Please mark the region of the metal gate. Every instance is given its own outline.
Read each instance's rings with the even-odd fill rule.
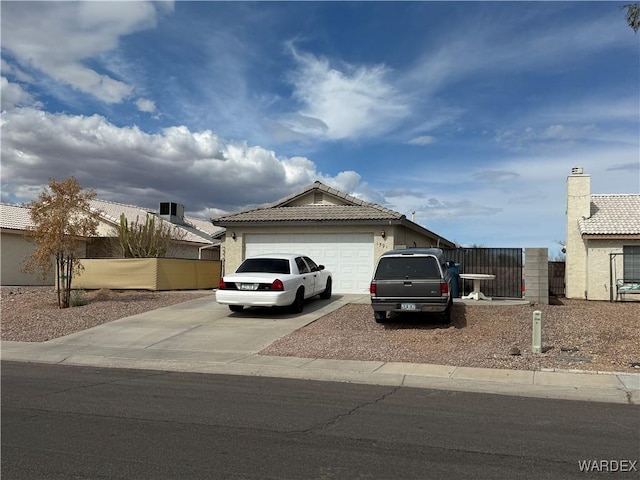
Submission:
[[[565,296],[565,261],[548,261],[548,274],[549,294],[557,296]]]
[[[443,249],[446,260],[459,263],[458,270],[459,274],[470,273],[491,274],[496,276],[495,280],[483,282],[482,290],[487,296],[513,298],[521,298],[523,293],[523,249],[519,248],[461,248],[457,249]],[[459,295],[461,296],[472,291],[472,281],[459,278]]]

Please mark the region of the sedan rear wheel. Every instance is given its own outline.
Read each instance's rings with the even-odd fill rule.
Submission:
[[[229,309],[233,312],[239,312],[243,310],[244,308],[244,306],[242,305],[229,305]]]
[[[300,287],[296,293],[296,296],[294,301],[291,305],[291,310],[295,313],[300,313],[303,311],[304,305],[304,288]]]

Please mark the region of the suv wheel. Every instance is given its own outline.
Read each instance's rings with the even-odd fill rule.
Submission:
[[[385,311],[374,311],[374,318],[377,323],[385,323],[387,320],[387,312]]]
[[[453,303],[452,299],[447,306],[446,310],[443,313],[442,320],[442,324],[447,325],[451,324],[451,312],[453,304]]]

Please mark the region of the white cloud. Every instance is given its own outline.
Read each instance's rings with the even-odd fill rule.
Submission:
[[[2,114],[2,168],[3,191],[11,192],[18,201],[27,201],[51,178],[61,179],[73,174],[85,188],[93,188],[104,199],[154,208],[159,201],[176,200],[184,204],[188,211],[206,211],[210,209],[233,211],[247,206],[272,202],[318,180],[347,193],[369,188],[355,171],[347,171],[331,176],[319,172],[312,161],[304,157],[280,158],[273,151],[243,143],[226,143],[210,130],[194,132],[183,126],[172,127],[155,134],[146,133],[135,127],[117,127],[99,115],[83,116],[52,114],[28,108],[20,108]]]
[[[282,119],[285,126],[294,131],[313,137],[333,140],[349,138],[370,137],[389,130],[410,113],[409,101],[387,80],[391,70],[382,65],[370,66],[344,65],[339,69],[331,65],[329,60],[306,53],[301,53],[292,48],[292,54],[299,68],[290,73],[290,80],[294,88],[294,97],[302,106],[299,112]]]
[[[477,172],[472,175],[474,179],[481,181],[491,183],[497,183],[514,181],[519,177],[518,173],[510,171],[496,170],[482,170],[484,171]]]
[[[435,137],[427,135],[416,137],[415,137],[408,142],[409,144],[421,146],[428,145],[435,143],[436,141]]]
[[[151,113],[155,111],[156,107],[155,103],[151,100],[144,98],[140,98],[136,100],[136,105],[140,111],[145,112]]]
[[[0,107],[2,111],[11,110],[18,106],[40,106],[40,103],[36,101],[31,94],[24,90],[20,84],[9,82],[3,75],[0,79],[0,93],[1,105]]]
[[[13,56],[18,63],[26,67],[40,70],[56,81],[63,83],[108,103],[120,103],[131,95],[134,87],[103,72],[99,72],[83,64],[85,60],[94,58],[116,48],[121,37],[144,29],[154,28],[156,21],[156,8],[152,2],[110,2],[9,2],[3,4],[2,25],[2,47]]]
[[[543,15],[554,15],[551,9],[540,9],[541,18],[531,18],[523,11],[516,20],[511,15],[506,22],[498,16],[479,18],[473,15],[458,23],[458,28],[441,37],[441,48],[427,50],[403,79],[404,83],[422,85],[425,91],[432,93],[461,80],[485,74],[494,75],[510,75],[531,71],[539,72],[550,66],[557,70],[562,65],[569,65],[590,55],[618,45],[624,45],[628,33],[622,24],[619,28],[611,26],[619,23],[620,13],[613,8],[610,15],[589,20],[577,19],[572,24],[562,25],[550,21]],[[534,34],[530,34],[529,25],[538,25],[547,23],[547,28],[538,28]]]

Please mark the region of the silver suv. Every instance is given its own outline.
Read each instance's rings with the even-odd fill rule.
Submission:
[[[442,250],[435,248],[410,248],[389,251],[383,254],[379,260],[370,286],[371,302],[376,322],[381,323],[387,321],[389,312],[430,312],[443,314],[445,323],[450,323],[450,313],[452,304],[451,289],[452,274],[449,270]]]

